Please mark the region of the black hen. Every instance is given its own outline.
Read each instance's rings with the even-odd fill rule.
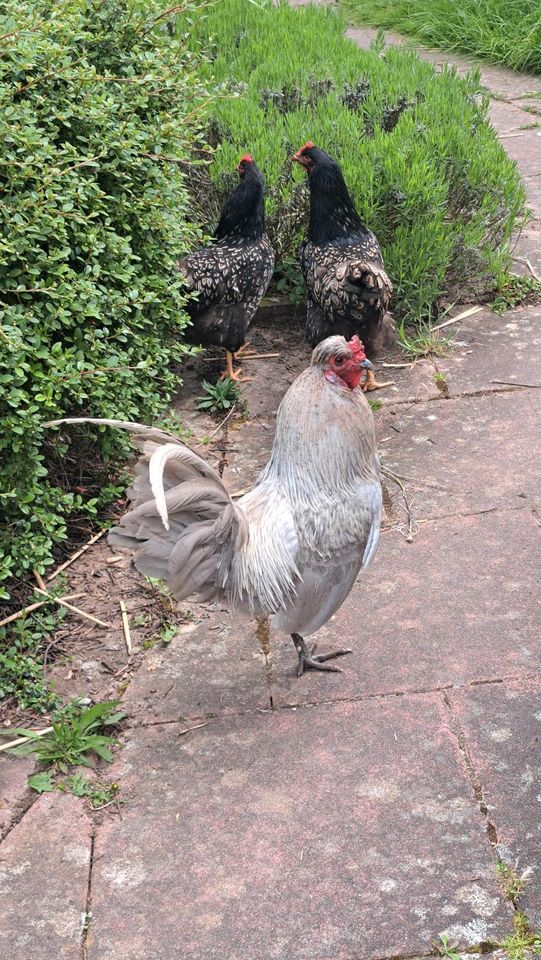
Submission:
[[[191,254],[178,264],[186,280],[187,289],[198,292],[197,300],[190,301],[186,308],[192,320],[192,326],[186,330],[186,337],[193,343],[225,347],[227,368],[222,375],[239,380],[241,370],[233,371],[233,356],[244,343],[248,326],[256,311],[272,277],[274,266],[274,255],[270,241],[265,231],[264,196],[264,179],[252,157],[248,153],[241,158],[237,168],[241,181],[224,205],[212,245]]]
[[[309,232],[300,249],[300,261],[308,291],[307,314],[305,338],[312,347],[331,335],[342,335],[349,341],[355,334],[362,340],[368,357],[374,356],[380,348],[390,345],[394,337],[394,324],[386,313],[392,293],[392,284],[384,269],[381,252],[375,235],[363,225],[357,213],[339,167],[324,151],[307,142],[292,158],[307,170],[310,193],[310,209]],[[373,372],[368,370],[364,389],[370,390],[387,385],[376,382]]]

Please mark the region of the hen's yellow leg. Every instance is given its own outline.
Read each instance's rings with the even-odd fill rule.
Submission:
[[[240,367],[235,371],[233,367],[233,358],[234,356],[230,351],[226,350],[226,368],[219,377],[222,379],[229,378],[236,382],[247,382],[252,380],[254,378],[248,377],[241,377],[242,372],[242,368]]]

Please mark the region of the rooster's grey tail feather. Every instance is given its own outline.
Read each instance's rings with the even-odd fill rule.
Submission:
[[[176,438],[162,430],[131,422],[92,418],[71,418],[52,422],[48,425],[88,422],[127,430],[134,435],[135,442],[143,451],[136,468],[136,477],[128,492],[131,507],[109,534],[109,543],[132,552],[136,568],[145,575],[165,580],[176,599],[180,600],[197,593],[203,600],[222,595],[230,574],[234,551],[248,542],[249,533],[248,522],[242,510],[231,499],[219,476],[205,461]]]

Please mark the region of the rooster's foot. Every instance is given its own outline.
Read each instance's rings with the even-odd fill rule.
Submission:
[[[300,677],[305,671],[310,669],[331,672],[343,672],[340,668],[326,663],[326,661],[352,653],[351,649],[340,650],[324,654],[315,655],[317,643],[310,649],[306,644],[303,638],[297,634],[291,634],[299,658],[298,662],[297,677]]]
[[[367,392],[383,388],[389,386],[394,385],[394,381],[390,381],[381,383],[376,380],[373,370],[367,369],[366,374],[366,378],[362,386],[362,391]]]

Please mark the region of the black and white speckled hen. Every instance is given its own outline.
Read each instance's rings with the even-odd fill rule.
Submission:
[[[265,229],[264,196],[264,178],[250,154],[244,154],[237,167],[241,181],[223,207],[213,242],[208,246],[191,254],[179,263],[179,269],[186,279],[187,289],[198,292],[198,299],[190,301],[186,308],[193,325],[186,329],[186,338],[193,343],[220,346],[226,349],[226,369],[222,375],[238,380],[242,371],[233,369],[233,356],[241,353],[248,327],[266,291],[274,270],[274,253]]]
[[[330,335],[342,335],[348,340],[356,334],[364,342],[367,356],[372,357],[382,348],[391,344],[394,338],[394,324],[386,313],[392,293],[392,284],[384,268],[381,252],[375,235],[364,226],[358,215],[339,166],[323,151],[309,141],[292,158],[307,171],[310,194],[310,215],[308,236],[300,247],[300,261],[308,291],[307,314],[305,333],[306,340],[313,347]],[[387,385],[376,381],[373,371],[368,369],[363,389],[372,390]]]

